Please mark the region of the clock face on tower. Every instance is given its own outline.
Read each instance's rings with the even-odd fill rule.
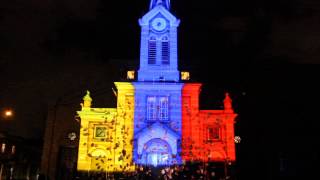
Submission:
[[[151,24],[154,30],[155,29],[157,31],[161,31],[165,29],[167,25],[167,23],[165,19],[161,18],[155,18],[152,22],[152,24]]]

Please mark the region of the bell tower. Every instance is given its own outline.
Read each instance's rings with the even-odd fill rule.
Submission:
[[[170,0],[151,0],[149,10],[139,21],[141,28],[140,67],[138,73],[138,81],[133,82],[135,94],[134,113],[134,122],[133,159],[136,164],[157,166],[163,165],[182,164],[181,153],[181,129],[182,131],[181,95],[183,83],[179,82],[180,77],[177,65],[177,31],[180,21],[169,12],[170,8]]]
[[[174,16],[170,12],[170,0],[151,0],[150,4],[150,8],[149,12],[142,17],[139,21],[139,25],[141,26],[140,59],[140,67],[138,73],[138,81],[160,81],[179,82],[179,72],[177,68],[177,29],[179,25],[180,21]]]

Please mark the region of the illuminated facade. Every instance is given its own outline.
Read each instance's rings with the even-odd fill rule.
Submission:
[[[183,88],[182,107],[183,126],[182,137],[183,140],[182,145],[182,158],[187,161],[195,161],[193,160],[209,162],[208,161],[222,162],[226,160],[229,161],[235,161],[235,153],[234,130],[234,120],[236,116],[232,107],[232,100],[227,92],[224,101],[224,110],[199,110],[199,97],[201,85],[200,83],[185,83]]]
[[[88,91],[87,94],[83,99],[82,110],[78,112],[81,119],[81,124],[78,157],[78,170],[83,171],[107,171],[111,172],[116,171],[133,171],[134,167],[132,159],[132,154],[133,124],[134,102],[134,90],[131,83],[119,82],[114,83],[118,89],[117,108],[91,108],[91,104],[92,100]]]
[[[184,161],[235,161],[234,132],[234,120],[236,116],[232,108],[232,102],[228,94],[226,94],[223,110],[199,110],[199,98],[201,83],[185,83],[191,77],[187,71],[181,74],[178,70],[177,43],[177,31],[180,21],[170,13],[170,0],[151,0],[149,12],[138,21],[141,27],[140,67],[138,71],[138,80],[134,82],[116,82],[117,92],[117,108],[91,108],[92,100],[88,91],[83,100],[82,110],[77,112],[81,119],[81,126],[78,159],[78,170],[87,171],[132,171],[136,165],[151,165],[155,166],[180,164]],[[129,79],[134,79],[134,71],[127,74]]]

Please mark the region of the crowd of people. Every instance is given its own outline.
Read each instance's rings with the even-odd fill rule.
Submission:
[[[104,180],[108,179],[115,180],[121,179],[138,180],[153,180],[157,179],[162,180],[173,180],[178,179],[193,180],[191,179],[198,180],[216,180],[231,179],[231,177],[225,175],[225,170],[223,166],[218,166],[210,164],[203,164],[189,164],[178,166],[162,167],[164,166],[157,167],[137,166],[135,171],[127,173],[115,173],[97,172],[95,173],[78,175],[76,179],[83,180]]]

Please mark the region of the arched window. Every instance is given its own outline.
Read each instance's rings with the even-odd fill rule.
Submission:
[[[150,120],[156,120],[157,118],[157,109],[156,100],[156,96],[148,96],[147,99],[147,119]]]
[[[208,142],[216,141],[220,140],[220,128],[217,126],[209,126],[207,129],[207,138]]]
[[[161,96],[163,97],[159,97],[159,107],[160,105],[159,109],[160,113],[159,111],[159,120],[166,120],[170,119],[168,117],[168,97],[166,96]]]
[[[153,36],[151,36],[148,43],[148,64],[156,64],[156,58],[157,54],[156,52],[157,50],[156,45],[157,47],[156,38]]]
[[[166,65],[170,64],[170,53],[169,38],[167,36],[163,36],[165,37],[162,37],[161,42],[161,52],[162,64],[168,64]]]
[[[158,120],[161,121],[165,121],[169,120],[169,97],[167,96],[148,96],[147,99],[147,119],[150,121],[154,121]]]

